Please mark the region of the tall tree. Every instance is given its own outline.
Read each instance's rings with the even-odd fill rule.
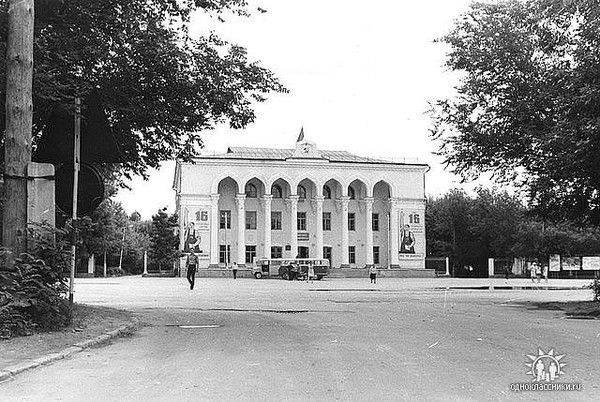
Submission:
[[[428,228],[427,245],[428,255],[450,256],[455,271],[466,265],[470,265],[480,269],[482,274],[486,272],[487,259],[494,257],[510,257],[520,255],[515,253],[514,246],[520,240],[519,233],[525,217],[525,209],[517,198],[506,193],[491,189],[478,188],[474,197],[470,197],[462,190],[454,189],[440,198],[428,200],[426,214],[426,224]]]
[[[516,183],[527,191],[534,211],[542,217],[557,220],[567,218],[600,224],[600,106],[600,4],[595,0],[538,0],[524,1],[510,0],[496,3],[473,3],[469,11],[457,21],[452,31],[440,40],[452,46],[446,63],[450,69],[464,73],[455,98],[438,101],[433,107],[433,136],[441,141],[440,152],[451,167],[467,180],[484,172],[492,172],[496,180]]]
[[[159,269],[170,269],[173,263],[179,255],[179,239],[175,232],[178,227],[178,219],[176,214],[170,215],[165,212],[165,207],[152,216],[152,223],[150,233],[150,251],[149,256],[152,262],[156,263]]]
[[[34,142],[39,136],[50,111],[59,108],[73,112],[73,97],[83,96],[93,89],[98,92],[127,160],[123,167],[125,173],[144,173],[148,167],[157,167],[161,161],[177,157],[185,159],[193,157],[202,145],[200,131],[214,128],[216,124],[226,122],[235,128],[244,127],[254,120],[253,103],[264,101],[267,93],[274,91],[286,91],[270,71],[248,60],[245,48],[227,43],[214,34],[205,37],[191,38],[187,29],[192,13],[204,12],[219,16],[227,9],[242,15],[250,13],[246,0],[182,0],[36,0],[36,7],[34,60],[34,117],[33,124]],[[0,68],[0,121],[4,120],[4,69]],[[7,0],[0,0],[0,21],[6,21]],[[0,48],[6,48],[6,30],[0,26]],[[6,62],[3,51],[0,55],[0,66]]]

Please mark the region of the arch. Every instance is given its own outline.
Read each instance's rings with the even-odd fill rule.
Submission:
[[[307,197],[307,191],[305,187],[303,185],[299,184],[297,187],[297,195],[298,195],[300,199],[305,200]]]
[[[356,199],[356,192],[352,185],[349,185],[348,188],[348,197],[353,200]]]
[[[291,187],[289,182],[282,178],[277,178],[279,179],[274,180],[271,185],[270,188],[270,193],[275,197],[273,198],[278,198],[273,193],[273,189],[278,187],[281,191],[281,198],[287,198],[290,194],[291,196]]]
[[[256,186],[252,183],[248,183],[246,184],[245,193],[247,198],[257,198],[258,196],[258,191]]]
[[[316,184],[312,179],[306,178],[300,181],[297,186],[297,193],[301,198],[302,200],[302,196],[300,192],[302,188],[304,192],[305,199],[310,199],[314,198],[317,194],[318,192],[317,190],[318,188]]]
[[[236,191],[238,194],[240,190],[244,188],[244,183],[234,174],[230,172],[225,172],[214,179],[211,186],[211,193],[215,194],[218,193],[219,186],[223,180],[228,178],[232,180],[236,183]]]
[[[239,189],[238,184],[235,179],[231,178],[233,177],[228,176],[219,181],[218,185],[217,186],[216,193],[220,194],[222,195],[226,193],[225,187],[230,185],[234,186],[232,196],[235,197],[235,195],[239,193]],[[224,198],[222,197],[219,199],[221,200]]]
[[[390,198],[394,197],[393,187],[386,181],[382,179],[378,181],[372,186],[371,194],[372,193],[374,197],[376,194],[381,193],[388,196],[386,198]]]
[[[256,177],[253,177],[245,181],[244,192],[248,198],[256,198],[261,196],[265,194],[266,190],[264,182],[260,179]],[[254,187],[255,191],[252,191],[252,187]]]
[[[265,186],[265,190],[266,194],[268,194],[267,189],[269,192],[275,182],[279,182],[280,186],[282,186],[282,188],[286,186],[290,186],[291,189],[291,184],[293,181],[289,176],[280,174],[278,174],[267,178],[266,178],[264,182]],[[282,185],[281,182],[285,183],[285,186]]]
[[[323,186],[327,186],[330,188],[331,192],[331,199],[337,199],[343,196],[348,191],[345,191],[344,187],[341,181],[335,178],[331,178],[324,183]]]
[[[348,194],[351,199],[363,199],[369,196],[369,190],[368,192],[369,186],[362,180],[357,178],[352,181],[348,186]],[[354,192],[354,198],[352,193],[352,192]]]
[[[274,198],[279,198],[277,199],[283,198],[283,191],[282,187],[278,184],[276,184],[276,183],[272,185],[271,190],[271,194],[272,194]]]

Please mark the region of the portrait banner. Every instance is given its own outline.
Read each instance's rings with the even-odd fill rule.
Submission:
[[[556,254],[554,254],[549,256],[549,271],[552,272],[559,272],[560,270],[561,260],[560,255]]]
[[[210,212],[208,208],[199,208],[191,213],[189,215],[187,208],[184,215],[183,252],[188,253],[193,252],[197,255],[199,259],[206,259],[210,258],[209,250],[210,252]]]
[[[418,242],[422,240],[422,236],[424,233],[424,216],[420,213],[415,211],[401,210],[399,212],[399,252],[400,258],[412,258],[402,256],[405,255],[415,255],[414,259],[423,257],[422,253],[417,253],[416,249],[422,250],[423,245]]]

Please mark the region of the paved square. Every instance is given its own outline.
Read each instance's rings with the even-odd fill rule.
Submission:
[[[132,337],[119,340],[108,346],[83,352],[66,361],[19,375],[15,380],[0,385],[2,400],[440,400],[600,400],[600,381],[598,375],[600,328],[596,320],[567,320],[560,311],[544,311],[521,306],[528,301],[590,300],[590,290],[445,290],[459,286],[487,286],[488,280],[426,279],[380,279],[375,286],[366,279],[328,279],[311,283],[276,280],[198,278],[195,290],[190,291],[184,278],[136,278],[82,279],[77,281],[75,298],[77,302],[127,309],[136,312],[146,325]],[[531,383],[527,355],[538,353],[538,348],[564,355],[565,368],[559,382],[581,383],[584,390],[577,392],[512,392],[511,383]],[[586,281],[551,281],[550,286],[582,286]],[[508,284],[530,286],[529,280],[511,279]],[[497,279],[495,286],[505,285],[505,281]]]

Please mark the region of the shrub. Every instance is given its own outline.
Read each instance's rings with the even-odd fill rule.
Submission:
[[[14,265],[10,267],[4,265],[0,266],[0,337],[6,337],[31,334],[36,330],[55,330],[69,324],[71,317],[69,305],[66,297],[68,290],[67,282],[69,262],[66,237],[67,233],[63,230],[57,230],[47,225],[37,225],[28,230],[28,243],[31,253],[25,253],[15,260]]]
[[[123,276],[127,273],[124,270],[117,267],[110,267],[108,268],[107,269],[107,276],[112,277],[118,277]]]
[[[1,336],[6,337],[31,334],[35,329],[44,330],[55,330],[69,324],[71,317],[68,300],[64,297],[69,289],[62,273],[45,264],[44,261],[29,254],[22,254],[16,261],[11,269],[4,267],[1,273],[2,285],[0,289],[0,314],[1,318],[0,331]]]
[[[594,301],[599,302],[600,302],[600,280],[599,278],[595,278],[588,286],[588,288],[592,290],[594,297]]]

